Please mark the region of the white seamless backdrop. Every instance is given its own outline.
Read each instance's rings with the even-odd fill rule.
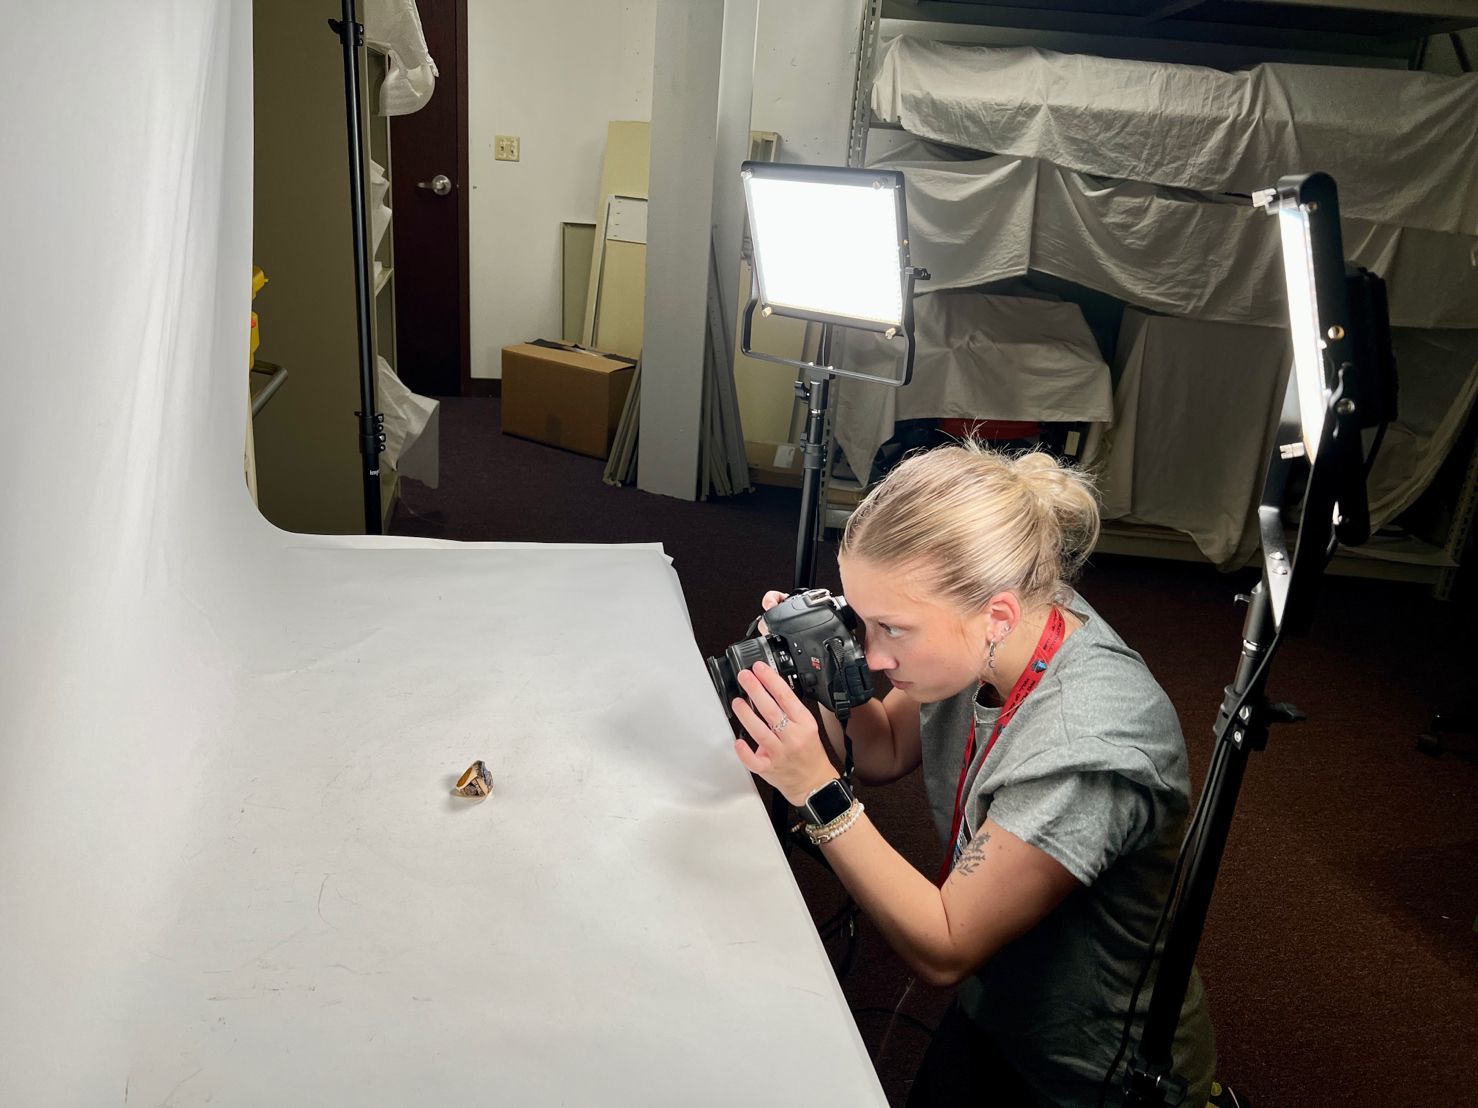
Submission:
[[[0,73],[7,113],[0,226],[5,375],[13,414],[0,446],[5,481],[0,530],[0,1102],[7,1104],[160,1104],[761,1102],[783,1088],[806,1088],[815,1103],[883,1103],[868,1058],[758,800],[732,752],[667,560],[658,547],[546,547],[286,535],[256,514],[241,477],[251,236],[251,5],[237,0],[37,5],[11,27],[11,51],[28,62]],[[451,799],[450,780],[477,756],[492,764],[497,792],[477,805]]]

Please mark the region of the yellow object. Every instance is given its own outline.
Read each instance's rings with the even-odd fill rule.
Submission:
[[[257,312],[253,311],[250,318],[249,367],[254,366],[255,356],[260,343]],[[267,278],[261,268],[254,266],[252,273],[252,300],[267,282]]]

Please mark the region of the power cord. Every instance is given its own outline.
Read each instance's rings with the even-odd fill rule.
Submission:
[[[926,1029],[932,1039],[933,1030],[928,1028],[922,1022],[910,1016],[903,1016],[901,1010],[915,983],[915,977],[910,977],[892,1011],[891,1017],[878,1049],[877,1058],[881,1059],[885,1053],[893,1031],[901,1016],[915,1026]]]
[[[900,1022],[932,1038],[936,1029],[917,1017],[883,1007],[863,1007],[850,1010],[854,1016],[890,1016],[890,1024],[879,1047],[874,1060],[882,1057],[893,1029],[893,1021]]]

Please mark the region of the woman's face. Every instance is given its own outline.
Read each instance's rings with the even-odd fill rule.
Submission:
[[[852,555],[839,560],[844,595],[865,626],[866,661],[874,672],[885,673],[893,685],[919,704],[945,700],[980,682],[987,646],[988,612],[965,617],[945,601],[930,596],[917,573],[876,564]]]

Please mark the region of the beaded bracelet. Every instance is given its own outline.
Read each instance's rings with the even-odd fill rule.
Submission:
[[[852,827],[866,808],[861,801],[854,799],[850,807],[835,819],[820,827],[805,826],[805,833],[813,844],[822,845],[835,839]]]

